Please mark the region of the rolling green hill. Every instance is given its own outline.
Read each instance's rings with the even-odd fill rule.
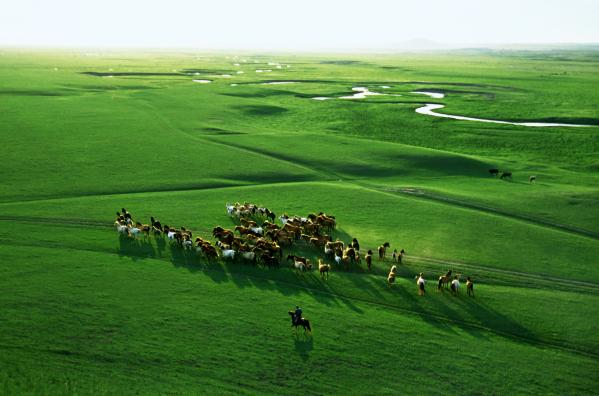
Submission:
[[[413,112],[425,103],[444,103],[446,113],[501,120],[599,124],[598,58],[583,52],[565,52],[560,59],[541,53],[457,54],[373,56],[276,55],[108,52],[94,55],[70,52],[0,50],[0,130],[3,167],[0,183],[0,290],[0,390],[5,394],[113,394],[117,393],[182,394],[412,394],[462,392],[469,394],[593,394],[598,384],[599,246],[599,126],[537,128],[435,118]],[[225,203],[240,201],[265,205],[277,214],[303,215],[323,211],[336,216],[338,226],[331,236],[347,241],[358,237],[363,251],[386,242],[407,252],[392,288],[385,281],[392,260],[375,261],[371,272],[362,264],[346,269],[334,265],[329,280],[322,280],[317,270],[299,274],[284,263],[279,271],[242,263],[210,262],[161,238],[120,239],[113,227],[114,212],[124,207],[145,224],[151,216],[209,239],[214,225],[232,228],[237,224],[226,214]],[[435,279],[449,269],[474,279],[476,298],[436,291]],[[286,311],[299,304],[313,324],[313,335],[294,334]],[[300,242],[284,253],[298,253],[317,261],[322,252]],[[336,99],[351,94],[355,86],[386,94],[357,99]],[[423,271],[428,282],[426,297],[418,297],[413,277]],[[490,167],[513,172],[512,180],[490,176]],[[442,99],[415,94],[416,90],[445,93]]]

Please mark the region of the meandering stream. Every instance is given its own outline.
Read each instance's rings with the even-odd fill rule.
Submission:
[[[434,111],[445,107],[444,105],[438,104],[427,104],[416,109],[416,113],[438,117],[469,121],[474,121],[490,123],[503,124],[532,127],[587,127],[591,125],[575,124],[554,123],[534,122],[514,122],[498,120],[486,119],[439,113]],[[412,93],[423,94],[435,98],[440,99],[444,97],[444,94],[435,92],[415,91]]]

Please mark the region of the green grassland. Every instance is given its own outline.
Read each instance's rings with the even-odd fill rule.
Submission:
[[[467,394],[594,394],[599,384],[599,106],[599,54],[581,51],[380,55],[278,55],[185,53],[71,52],[0,50],[0,130],[3,167],[0,182],[0,291],[0,391],[4,394],[289,394],[410,394],[463,392]],[[187,227],[207,238],[215,225],[231,227],[236,224],[226,215],[225,203],[237,201],[262,204],[276,212],[303,215],[322,210],[337,217],[338,226],[333,235],[346,241],[357,236],[364,250],[388,241],[395,248],[408,251],[395,286],[385,283],[391,263],[375,261],[372,272],[359,265],[348,270],[334,266],[328,282],[315,271],[300,275],[285,266],[277,271],[239,263],[207,262],[158,238],[132,240],[119,238],[112,226],[114,212],[124,206],[145,223],[154,215],[164,223]],[[424,103],[443,103],[442,112],[489,119],[589,124],[589,128],[537,128],[443,119],[414,113]],[[476,280],[476,298],[436,292],[433,279],[450,268]],[[300,303],[314,327],[313,336],[293,335],[286,311]],[[388,94],[356,100],[312,100],[318,96],[348,96],[357,85]],[[413,277],[422,271],[429,280],[427,296],[418,297]],[[301,243],[289,250],[318,260],[321,252]],[[513,180],[499,180],[487,172],[494,167],[513,172]],[[445,93],[443,100],[414,94],[415,89]],[[274,81],[295,81],[291,84],[264,85]]]

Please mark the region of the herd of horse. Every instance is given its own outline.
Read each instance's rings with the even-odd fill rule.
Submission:
[[[333,240],[331,234],[337,225],[335,217],[322,212],[310,214],[304,217],[284,214],[278,217],[280,225],[276,223],[277,216],[270,209],[247,203],[226,204],[227,213],[238,223],[232,230],[217,225],[212,231],[214,242],[198,236],[194,239],[192,231],[182,226],[178,228],[163,224],[152,216],[148,225],[133,220],[131,213],[124,208],[116,212],[115,227],[120,236],[134,239],[154,237],[168,239],[173,246],[178,246],[182,249],[192,251],[211,262],[217,260],[236,262],[245,262],[276,269],[280,268],[284,256],[282,251],[300,243],[321,251],[324,258],[318,258],[318,269],[321,277],[327,280],[334,264],[349,270],[350,266],[362,264],[362,252],[358,239],[354,238],[347,244],[338,239]],[[284,262],[300,273],[312,270],[312,264],[309,258],[288,253]],[[438,278],[438,290],[450,289],[453,294],[459,294],[459,274],[453,276],[451,270]],[[397,265],[401,264],[406,251],[394,249],[392,256],[393,263],[386,280],[391,287],[395,282]],[[376,249],[380,263],[386,261],[387,252],[391,243],[385,242]],[[369,248],[363,256],[368,271],[372,269],[374,252]],[[424,295],[425,290],[425,281],[422,273],[417,277],[418,293]],[[474,296],[472,279],[468,276],[466,284],[468,295]],[[300,323],[306,330],[310,331],[310,323]]]

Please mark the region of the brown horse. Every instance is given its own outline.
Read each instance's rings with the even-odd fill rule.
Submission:
[[[292,323],[291,326],[296,328],[295,329],[296,333],[297,331],[298,326],[302,326],[304,329],[305,333],[308,332],[312,332],[311,326],[309,320],[303,317],[296,321],[294,319],[295,313],[292,311],[288,311],[289,316],[290,315]]]
[[[467,289],[467,295],[470,296],[474,297],[473,287],[473,283],[470,277],[467,277],[466,287]]]
[[[372,262],[372,250],[368,250],[367,255],[365,257],[366,263],[369,270],[371,270]]]
[[[443,291],[443,287],[448,288],[449,288],[449,284],[451,280],[452,270],[449,270],[446,274],[439,277],[438,282],[438,291]]]
[[[386,254],[386,249],[390,247],[390,243],[389,242],[385,242],[384,244],[378,247],[379,259],[379,261],[384,261]]]

